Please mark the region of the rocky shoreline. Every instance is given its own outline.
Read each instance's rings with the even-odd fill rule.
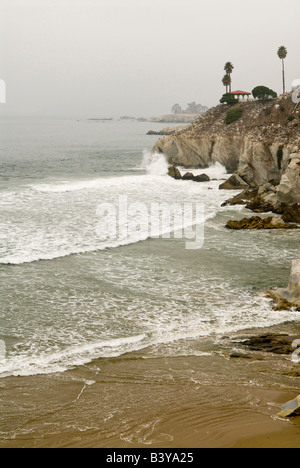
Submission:
[[[233,174],[218,188],[226,190],[243,190],[243,193],[229,200],[227,204],[244,204],[249,209],[257,213],[273,213],[274,215],[268,224],[265,220],[252,219],[248,224],[243,219],[240,225],[231,223],[230,229],[255,229],[296,228],[295,224],[300,223],[300,106],[292,101],[292,93],[288,93],[270,102],[252,102],[240,103],[232,108],[238,107],[242,109],[242,118],[230,125],[226,125],[225,120],[226,113],[230,107],[226,105],[220,105],[209,110],[198,118],[194,123],[181,129],[173,130],[172,134],[158,140],[152,151],[165,154],[169,164],[174,168],[179,165],[188,168],[205,168],[217,162],[225,166],[228,172]],[[178,179],[186,179],[176,172],[176,176],[169,174]]]
[[[177,167],[175,166],[170,166],[168,171],[168,175],[176,180],[188,180],[196,182],[208,182],[212,179],[206,174],[194,175],[194,174],[190,172],[186,172],[183,176]]]
[[[227,200],[222,206],[226,206],[245,205],[245,207],[255,213],[272,213],[276,215],[265,218],[257,216],[250,218],[245,218],[239,222],[240,221],[229,221],[226,226],[232,229],[299,229],[300,219],[300,204],[289,205],[285,203],[279,203],[276,197],[276,187],[270,185],[267,189],[263,186],[252,190],[247,189]]]
[[[204,169],[217,162],[225,166],[229,173],[234,173],[239,179],[243,186],[253,188],[269,184],[277,187],[279,201],[290,204],[300,202],[300,179],[299,175],[300,161],[300,107],[292,101],[292,92],[266,103],[260,102],[246,102],[235,105],[243,110],[242,117],[236,122],[226,126],[225,120],[227,112],[230,107],[226,105],[220,105],[209,110],[198,118],[194,123],[164,138],[158,140],[152,151],[165,154],[169,164],[188,168],[195,167]]]
[[[156,143],[152,152],[164,153],[170,166],[169,175],[179,180],[194,180],[193,174],[189,172],[182,176],[177,167],[204,169],[218,162],[224,166],[231,175],[227,181],[220,185],[219,190],[242,191],[228,199],[222,206],[243,205],[256,215],[238,220],[230,220],[225,227],[231,230],[249,230],[300,229],[300,107],[292,101],[292,92],[266,103],[260,102],[240,103],[235,106],[242,109],[242,118],[230,125],[225,125],[225,118],[228,106],[218,106],[208,111],[192,124],[182,129],[178,129]],[[274,311],[291,310],[300,311],[300,260],[293,260],[289,283],[286,289],[271,289],[262,293],[272,300]],[[270,334],[250,337],[239,344],[250,350],[268,352],[285,355],[290,355],[295,351],[294,342],[300,339],[300,335]],[[248,357],[244,353],[236,355],[230,357]],[[289,411],[282,416],[290,416]],[[294,376],[300,376],[298,370]]]
[[[279,218],[271,216],[264,218],[257,216],[249,218],[243,218],[242,220],[236,221],[232,220],[227,222],[226,228],[233,230],[262,230],[283,229],[300,229],[296,224],[286,223]]]
[[[253,336],[239,342],[243,347],[252,351],[258,351],[276,354],[281,355],[291,355],[295,350],[293,344],[296,340],[300,340],[300,335],[276,334],[264,334],[266,335]]]

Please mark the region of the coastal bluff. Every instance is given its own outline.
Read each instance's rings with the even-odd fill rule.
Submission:
[[[226,167],[228,173],[234,173],[243,184],[252,188],[270,185],[276,188],[276,194],[277,200],[283,203],[292,204],[300,202],[300,105],[295,104],[292,99],[292,92],[267,102],[255,101],[241,102],[233,106],[221,105],[210,109],[204,114],[198,117],[194,123],[176,131],[172,134],[158,140],[153,148],[153,152],[165,154],[169,164],[189,168],[206,168],[218,162]],[[239,119],[228,125],[225,121],[228,110],[241,109]]]

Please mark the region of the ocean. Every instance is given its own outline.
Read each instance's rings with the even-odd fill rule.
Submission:
[[[211,182],[176,181],[167,175],[168,166],[163,155],[152,155],[151,150],[158,137],[146,135],[149,129],[160,129],[166,125],[132,121],[93,121],[84,119],[2,118],[0,137],[0,343],[0,377],[2,391],[14,377],[22,378],[23,385],[33,377],[44,376],[56,378],[114,358],[118,364],[130,358],[151,360],[192,358],[198,360],[219,356],[224,348],[224,336],[228,338],[274,327],[280,332],[288,326],[297,327],[300,319],[299,313],[292,311],[274,312],[270,301],[260,292],[269,288],[286,286],[292,260],[298,257],[299,245],[297,231],[243,232],[225,230],[227,220],[252,215],[243,207],[222,207],[223,202],[233,194],[217,189],[221,182],[228,177],[224,168],[218,165],[194,173],[208,173]],[[131,205],[150,209],[152,203],[200,204],[204,207],[203,245],[197,249],[187,249],[185,236],[177,236],[172,226],[161,235],[150,228],[151,217],[146,218],[147,227],[122,231],[112,239],[107,230],[115,218],[99,218],[99,206],[117,207],[121,196]],[[15,424],[6,427],[2,434],[18,434]],[[96,382],[95,376],[90,376],[84,381],[84,389]],[[138,225],[138,212],[132,210],[132,223]],[[221,359],[220,370],[226,364]]]
[[[221,208],[222,203],[229,197],[228,192],[218,191],[218,186],[226,176],[224,168],[216,166],[206,170],[213,180],[207,184],[174,180],[167,176],[167,165],[163,156],[151,155],[151,148],[158,137],[145,135],[150,123],[115,121],[9,119],[1,121],[0,160],[0,228],[1,320],[0,337],[6,344],[6,358],[0,369],[0,377],[61,371],[100,357],[117,356],[129,351],[164,344],[170,354],[202,352],[189,343],[189,339],[220,335],[247,328],[268,326],[299,317],[294,313],[274,313],[268,301],[255,293],[261,290],[286,284],[291,261],[297,256],[298,246],[297,233],[232,233],[224,229],[227,220],[241,212],[241,208]],[[106,233],[102,238],[97,209],[102,202],[117,205],[120,195],[127,196],[130,203],[142,202],[146,205],[155,202],[174,203],[198,202],[205,205],[205,240],[202,249],[190,251],[185,249],[184,239],[151,238],[140,232],[122,238],[108,239]],[[185,351],[175,343],[186,339]]]

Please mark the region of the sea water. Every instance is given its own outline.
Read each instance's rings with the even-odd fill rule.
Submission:
[[[244,207],[222,207],[223,202],[233,194],[218,189],[221,182],[228,177],[224,168],[217,164],[207,169],[194,171],[196,175],[204,171],[210,176],[211,182],[176,181],[167,175],[168,166],[164,155],[150,154],[157,137],[145,135],[152,124],[133,121],[91,121],[84,119],[9,118],[0,121],[0,337],[1,343],[0,376],[44,374],[63,371],[99,358],[115,357],[147,348],[149,355],[159,356],[206,355],[212,352],[215,343],[223,336],[234,332],[298,321],[300,316],[295,312],[274,312],[269,300],[259,293],[266,288],[287,285],[291,260],[298,257],[298,235],[297,231],[249,232],[236,232],[225,230],[227,220],[250,215]],[[99,219],[99,204],[118,206],[121,195],[131,204],[139,203],[150,208],[151,204],[201,204],[204,208],[204,244],[198,250],[187,250],[185,240],[170,230],[162,235],[151,236],[151,230],[135,230],[133,235],[108,237]]]

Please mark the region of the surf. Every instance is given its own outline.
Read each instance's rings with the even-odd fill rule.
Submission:
[[[116,248],[145,241],[151,238],[167,235],[176,232],[176,227],[159,228],[155,229],[151,225],[151,205],[160,205],[164,203],[171,206],[175,204],[182,207],[186,203],[204,203],[205,207],[204,222],[213,219],[220,210],[221,203],[226,196],[217,190],[217,181],[206,184],[198,184],[186,181],[175,181],[167,175],[168,164],[163,154],[151,154],[145,150],[140,165],[144,174],[70,181],[54,181],[50,183],[32,184],[16,191],[6,193],[0,218],[0,264],[13,265],[41,261],[47,261],[78,254],[83,254]],[[130,206],[142,205],[149,210],[149,218],[145,226],[139,228],[140,220],[138,210],[130,219],[130,226],[138,226],[131,235],[123,235],[113,239],[105,232],[105,225],[101,226],[102,219],[98,215],[98,207],[103,203],[112,207],[118,207],[120,193],[127,197]],[[188,221],[185,228],[191,228],[197,225]],[[18,209],[18,216],[11,217],[11,213]],[[209,169],[212,171],[221,171],[220,167]],[[124,231],[121,224],[117,229]],[[215,200],[210,199],[213,192]]]

